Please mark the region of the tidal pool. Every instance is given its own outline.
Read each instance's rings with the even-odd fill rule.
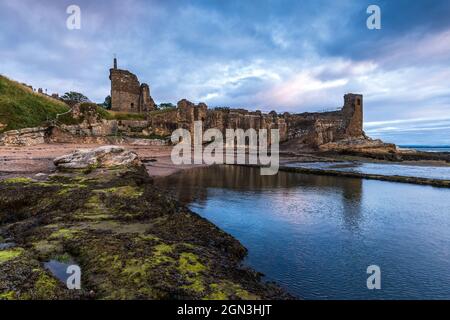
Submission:
[[[64,284],[66,284],[68,278],[72,275],[67,273],[68,266],[75,265],[74,261],[71,257],[67,256],[62,259],[53,259],[48,261],[44,263],[44,267],[49,270],[52,274]]]
[[[215,166],[188,171],[155,181],[156,185],[169,191],[192,209],[241,241],[250,250],[245,263],[266,275],[266,280],[275,281],[296,296],[307,299],[450,299],[450,189],[380,181],[279,172],[277,176],[260,176],[258,169],[235,166]],[[381,290],[368,290],[366,284],[368,276],[366,270],[371,264],[381,267]]]

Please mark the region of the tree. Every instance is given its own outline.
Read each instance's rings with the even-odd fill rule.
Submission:
[[[105,99],[102,105],[101,106],[106,109],[109,110],[110,110],[112,106],[111,103],[111,97],[109,94]]]
[[[162,103],[157,107],[161,110],[170,109],[176,108],[176,106],[171,103]]]
[[[71,92],[67,92],[60,98],[63,100],[68,103],[73,103],[90,102],[90,101],[86,96],[81,93],[70,91]]]

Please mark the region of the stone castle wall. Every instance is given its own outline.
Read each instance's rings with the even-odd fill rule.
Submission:
[[[35,128],[26,128],[18,130],[11,130],[4,133],[0,135],[0,145],[13,146],[26,146],[46,143],[49,133],[49,129],[45,127],[37,127]]]
[[[176,109],[149,114],[148,132],[163,136],[169,136],[176,128],[184,128],[193,131],[195,121],[202,121],[204,130],[215,127],[225,133],[226,129],[274,129],[279,129],[280,142],[293,141],[298,145],[310,146],[316,148],[324,144],[348,138],[357,138],[364,137],[363,126],[363,96],[358,94],[345,94],[344,99],[344,105],[341,110],[330,112],[292,114],[286,113],[279,115],[274,111],[268,114],[264,114],[259,111],[250,111],[243,109],[233,109],[225,108],[209,109],[205,103],[195,104],[185,99],[178,102]],[[112,110],[116,111],[137,112],[146,112],[156,109],[155,103],[151,97],[148,85],[140,84],[136,75],[128,71],[117,69],[117,62],[115,58],[114,67],[110,70]]]
[[[358,94],[346,94],[344,97],[344,105],[340,110],[331,112],[306,113],[296,114],[284,114],[288,129],[287,136],[287,140],[295,140],[297,144],[302,144],[317,147],[324,144],[341,140],[348,138],[359,138],[364,137],[363,124],[363,96]]]
[[[348,138],[359,138],[364,137],[362,115],[362,95],[348,94],[344,96],[344,105],[341,110],[332,112],[292,114],[286,113],[280,115],[275,112],[265,114],[259,111],[250,111],[243,109],[232,109],[226,108],[208,109],[206,105],[202,103],[197,105],[184,99],[177,103],[177,108],[151,116],[149,122],[149,129],[159,135],[168,136],[177,128],[184,128],[193,132],[194,121],[203,121],[203,129],[215,128],[221,130],[224,134],[226,129],[241,129],[246,130],[251,128],[256,130],[263,129],[278,129],[280,134],[280,143],[293,140],[298,144],[314,147]]]
[[[210,128],[215,128],[225,133],[226,129],[253,129],[257,131],[261,129],[278,129],[280,134],[280,142],[290,144],[296,149],[303,147],[318,149],[322,146],[343,140],[366,138],[363,131],[363,96],[354,94],[346,94],[344,98],[344,105],[341,110],[330,112],[291,114],[287,113],[279,114],[273,111],[267,114],[257,111],[223,108],[209,109],[205,103],[196,104],[184,99],[179,101],[176,108],[149,113],[148,120],[105,120],[100,118],[94,109],[76,107],[72,109],[73,117],[83,119],[82,123],[78,125],[62,125],[51,128],[33,128],[7,132],[0,136],[0,144],[9,145],[29,145],[50,142],[69,142],[76,141],[80,137],[87,141],[96,141],[102,137],[130,137],[134,138],[169,137],[175,129],[184,128],[193,133],[195,121],[202,121],[204,131]],[[131,76],[131,82],[136,81]]]

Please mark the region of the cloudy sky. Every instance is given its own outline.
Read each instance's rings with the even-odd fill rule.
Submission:
[[[336,109],[342,105],[344,92],[364,93],[366,132],[371,136],[402,144],[417,144],[450,145],[450,0],[444,0],[338,0],[266,0],[206,0],[200,1],[180,0],[140,1],[136,0],[78,1],[0,0],[0,73],[16,80],[46,89],[50,92],[80,91],[96,102],[102,102],[109,93],[108,71],[114,54],[118,56],[119,67],[133,71],[141,81],[149,83],[152,95],[157,102],[176,102],[182,98],[215,106],[243,107],[253,109],[297,112]],[[81,7],[81,30],[70,30],[66,28],[67,8],[71,3]],[[366,26],[367,8],[371,3],[381,7],[381,30],[369,30]]]

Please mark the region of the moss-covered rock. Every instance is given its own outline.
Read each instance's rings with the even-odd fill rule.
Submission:
[[[2,182],[6,184],[22,184],[29,183],[33,181],[31,178],[19,177],[14,178],[4,179]]]
[[[12,238],[18,247],[0,251],[0,299],[238,299],[279,298],[288,297],[280,288],[260,282],[259,273],[239,267],[247,250],[235,239],[155,188],[144,168],[140,167],[96,169],[88,173],[79,171],[61,173],[51,176],[48,181],[12,180],[0,182],[0,233]],[[50,258],[59,261],[76,261],[82,269],[82,291],[72,291],[42,267]]]
[[[8,251],[14,251],[13,253],[9,252],[7,260],[0,264],[0,300],[33,299],[44,300],[61,299],[80,299],[89,297],[85,291],[71,291],[66,288],[65,285],[52,276],[48,271],[44,269],[41,261],[34,255],[33,251],[25,248],[17,248]]]
[[[21,248],[13,248],[15,249],[5,250],[0,250],[0,264],[16,258],[20,256],[23,252],[23,249]]]

